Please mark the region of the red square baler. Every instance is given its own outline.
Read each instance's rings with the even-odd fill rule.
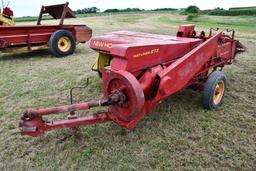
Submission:
[[[100,54],[93,68],[101,74],[103,87],[102,96],[99,100],[74,104],[51,108],[39,109],[28,109],[22,115],[20,125],[22,131],[22,135],[39,136],[52,129],[69,128],[104,122],[112,121],[125,128],[130,129],[134,128],[138,122],[144,118],[147,114],[168,97],[186,88],[192,88],[203,92],[203,106],[208,109],[217,109],[221,106],[226,90],[226,75],[222,72],[222,68],[226,65],[231,64],[237,54],[245,51],[246,49],[239,41],[234,39],[234,30],[225,30],[232,35],[220,31],[211,29],[208,35],[203,31],[198,34],[195,31],[195,25],[184,25],[179,28],[176,36],[162,35],[146,33],[123,31],[108,33],[101,36],[97,36],[91,39],[90,47]],[[76,115],[75,111],[80,110],[85,110],[99,106],[106,106],[106,111],[83,116]],[[68,120],[54,121],[47,121],[43,118],[47,115],[60,113],[69,112]]]

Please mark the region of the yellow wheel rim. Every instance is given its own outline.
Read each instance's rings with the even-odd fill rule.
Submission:
[[[70,39],[66,36],[61,37],[58,41],[58,47],[60,51],[65,52],[69,51],[71,48],[71,43]]]
[[[225,85],[224,81],[220,81],[216,86],[215,89],[213,99],[214,104],[217,105],[220,103],[223,97],[225,89]]]

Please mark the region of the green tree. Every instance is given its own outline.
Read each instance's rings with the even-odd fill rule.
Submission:
[[[191,5],[192,6],[187,7],[185,11],[187,13],[199,13],[200,10],[199,7]]]

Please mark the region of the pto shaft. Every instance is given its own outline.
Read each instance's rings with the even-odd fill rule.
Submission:
[[[83,110],[87,110],[94,107],[103,106],[108,106],[112,104],[118,103],[119,104],[124,103],[124,102],[126,98],[124,94],[120,91],[113,91],[111,95],[107,98],[104,98],[100,100],[96,101],[79,103],[77,104],[66,105],[57,107],[50,108],[34,109],[30,109],[26,110],[24,114],[22,115],[22,119],[27,120],[25,119],[30,119],[36,117],[40,117],[44,115],[56,114],[59,113],[70,112],[71,114],[76,111]]]
[[[56,107],[51,108],[37,109],[28,109],[23,115],[24,118],[34,118],[32,117],[47,115],[61,113],[68,112],[72,112],[81,110],[85,110],[89,109],[93,107],[101,106],[102,105],[102,101],[100,100],[97,102],[86,102],[77,104],[67,105]]]

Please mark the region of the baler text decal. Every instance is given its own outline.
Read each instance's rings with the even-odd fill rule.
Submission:
[[[159,51],[158,47],[157,49],[153,49],[142,53],[139,53],[132,56],[135,58],[136,58],[149,55],[155,54],[159,52]]]
[[[93,44],[94,45],[97,47],[109,48],[110,50],[112,47],[112,43],[110,43],[99,41],[94,41]]]

